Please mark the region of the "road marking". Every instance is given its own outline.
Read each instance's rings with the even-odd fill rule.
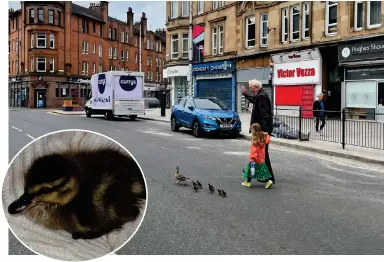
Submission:
[[[189,149],[201,149],[203,148],[197,147],[186,147]]]
[[[13,126],[10,127],[18,131],[22,132],[22,130]]]
[[[152,134],[162,136],[173,136],[170,134],[161,132],[149,131],[141,131],[141,133]]]
[[[33,140],[36,139],[34,137],[28,134],[25,135]]]
[[[250,154],[248,153],[250,152],[245,152],[243,151],[239,152],[241,151],[235,152],[237,151],[231,152],[227,151],[229,152],[223,152],[224,154],[235,155],[242,156]]]
[[[376,172],[384,173],[384,170],[380,169],[372,169],[364,167],[354,166],[349,164],[345,164],[338,161],[323,157],[314,155],[310,153],[305,153],[305,152],[282,149],[279,149],[274,147],[272,150],[287,152],[298,154],[300,154],[313,157],[327,161],[343,166],[369,171]]]

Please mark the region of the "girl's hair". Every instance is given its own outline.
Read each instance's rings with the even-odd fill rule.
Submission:
[[[262,130],[260,125],[257,123],[253,123],[251,127],[252,134],[251,143],[255,146],[264,146],[265,144],[265,136]]]

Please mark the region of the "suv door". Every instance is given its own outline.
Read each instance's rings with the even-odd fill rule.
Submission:
[[[194,103],[192,99],[187,99],[184,107],[183,118],[183,120],[186,126],[191,127],[192,127],[192,123],[194,118],[194,113],[195,107]],[[192,109],[194,110],[191,110]]]
[[[184,109],[184,104],[185,106],[186,99],[180,99],[179,102],[175,108],[174,114],[176,119],[176,122],[180,124],[180,123],[183,124],[182,117]]]

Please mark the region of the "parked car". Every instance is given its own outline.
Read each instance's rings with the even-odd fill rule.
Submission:
[[[178,103],[171,107],[171,130],[175,132],[181,127],[192,129],[194,137],[199,137],[206,133],[226,133],[237,137],[241,131],[241,122],[238,114],[230,109],[220,100],[214,97],[187,97],[179,100]]]

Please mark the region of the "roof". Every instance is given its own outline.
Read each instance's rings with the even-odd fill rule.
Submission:
[[[100,14],[97,12],[85,7],[72,3],[72,14],[89,18],[100,22],[104,22],[102,19],[101,14]]]

